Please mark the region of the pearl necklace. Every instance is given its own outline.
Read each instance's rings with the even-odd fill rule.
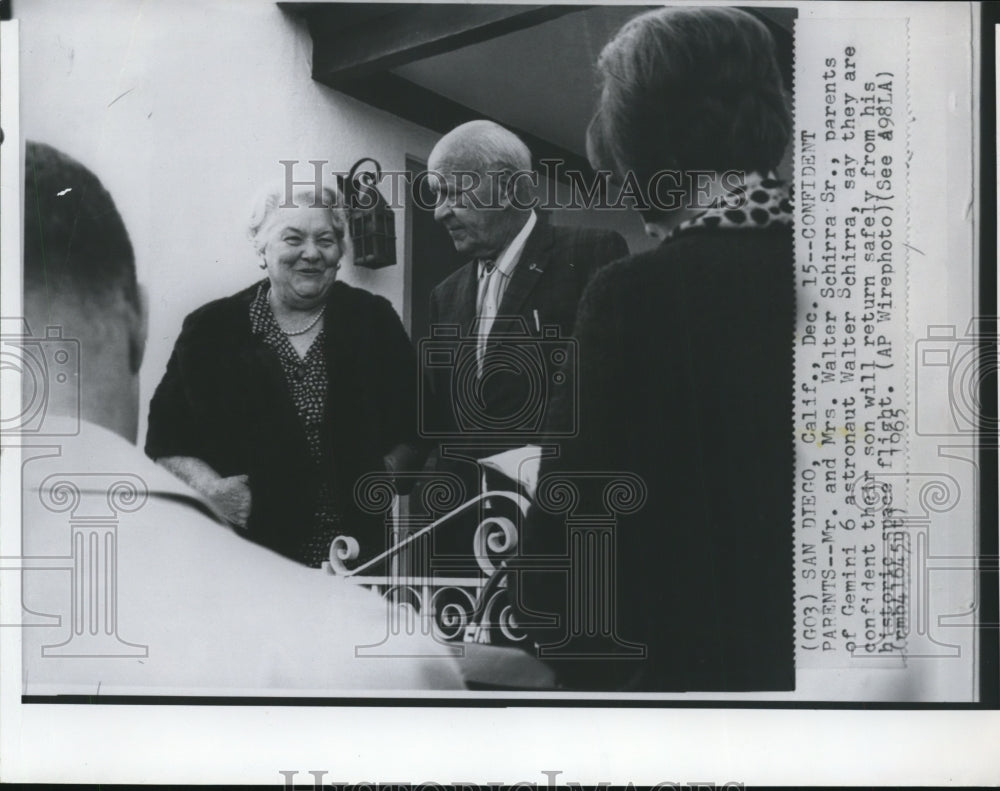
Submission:
[[[302,335],[308,332],[317,324],[324,314],[326,305],[325,304],[312,320],[303,328],[296,330],[285,330],[279,323],[279,327],[285,335],[290,337]]]

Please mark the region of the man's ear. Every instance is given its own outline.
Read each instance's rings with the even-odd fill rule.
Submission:
[[[129,363],[130,373],[137,374],[141,366],[144,356],[148,333],[148,293],[142,284],[137,284],[138,306],[129,311],[128,343]]]
[[[538,187],[539,173],[534,170],[515,170],[505,169],[498,174],[499,195],[499,206],[504,209],[512,208],[522,211],[537,207],[534,192]]]
[[[525,200],[528,195],[528,189],[521,176],[523,172],[515,170],[509,170],[504,172],[503,177],[503,188],[504,208],[511,207],[515,209],[523,210],[525,206]]]
[[[511,184],[509,171],[505,170],[493,170],[487,172],[487,177],[490,181],[491,191],[490,199],[494,207],[501,209],[507,209],[511,203],[511,197],[508,191]]]

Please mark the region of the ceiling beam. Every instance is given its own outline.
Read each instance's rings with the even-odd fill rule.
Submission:
[[[564,164],[557,173],[560,180],[566,180],[565,170],[576,170],[588,175],[593,172],[585,158],[569,150],[515,127],[500,119],[494,119],[395,74],[384,73],[356,82],[351,83],[339,90],[347,95],[436,132],[443,134],[464,122],[480,119],[493,120],[518,135],[528,147],[536,164],[543,159],[555,159]]]
[[[308,21],[314,44],[312,77],[340,91],[359,80],[379,74],[401,65],[478,43],[581,10],[588,6],[555,5],[547,6],[529,5],[447,4],[388,4],[376,17],[359,19],[350,13],[350,4],[317,4],[310,9],[300,4],[288,7],[303,14]]]

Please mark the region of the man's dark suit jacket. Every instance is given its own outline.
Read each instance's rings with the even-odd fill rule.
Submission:
[[[580,348],[580,432],[562,443],[560,457],[543,460],[536,503],[544,503],[545,476],[602,471],[630,472],[643,480],[647,496],[641,509],[617,517],[613,546],[613,570],[615,627],[622,643],[645,644],[646,658],[550,659],[563,685],[580,689],[674,691],[790,690],[794,688],[793,602],[793,341],[795,302],[792,234],[790,229],[686,231],[652,251],[609,265],[596,274],[581,299],[575,331]],[[561,614],[561,628],[534,634],[540,644],[558,644],[572,621],[564,572],[529,572],[520,575],[521,605],[533,612]],[[567,555],[566,517],[550,516],[536,506],[529,514],[520,545],[524,555]],[[615,498],[605,498],[604,482],[580,479],[577,513],[602,512]],[[601,583],[592,570],[582,571],[590,585]]]
[[[426,396],[425,424],[434,438],[446,441],[473,442],[485,447],[493,443],[510,446],[539,441],[552,395],[562,380],[559,372],[566,355],[575,355],[571,337],[580,295],[593,273],[601,266],[629,254],[624,238],[612,231],[551,226],[540,218],[525,244],[502,299],[488,341],[485,372],[481,381],[476,377],[475,326],[479,275],[477,261],[470,261],[435,287],[430,298],[431,328],[457,328],[458,338],[442,342],[455,353],[447,360],[429,360],[427,351],[422,356]]]

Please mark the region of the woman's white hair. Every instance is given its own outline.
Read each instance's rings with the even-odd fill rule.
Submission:
[[[326,208],[330,211],[332,224],[339,240],[343,241],[347,236],[348,223],[340,192],[335,187],[324,183],[318,195],[314,185],[296,185],[289,193],[289,186],[284,182],[277,182],[260,190],[254,199],[247,230],[249,239],[258,253],[262,251],[267,242],[266,235],[262,233],[277,209],[284,208]]]

